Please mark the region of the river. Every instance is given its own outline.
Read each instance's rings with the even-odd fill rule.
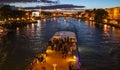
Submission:
[[[80,20],[74,19],[76,18],[72,18],[66,17],[68,18],[62,17],[58,17],[60,18],[53,18],[38,20],[38,23],[28,24],[27,26],[19,28],[17,28],[14,30],[10,30],[6,35],[1,38],[0,39],[0,70],[25,70],[25,69],[30,62],[32,62],[32,61],[35,56],[36,55],[41,52],[44,48],[48,40],[53,36],[55,32],[63,30],[74,31],[76,34],[78,42],[78,48],[81,60],[80,59],[81,65],[81,70],[119,70],[120,62],[120,29],[106,25],[101,25],[97,26],[93,24],[95,23]]]

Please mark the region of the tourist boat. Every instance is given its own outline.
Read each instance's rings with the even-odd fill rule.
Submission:
[[[52,38],[51,38],[46,46],[46,50],[41,53],[37,55],[30,65],[27,65],[29,66],[25,69],[28,70],[80,70],[80,63],[77,47],[77,41],[75,33],[70,31],[58,31],[60,32],[56,32]]]

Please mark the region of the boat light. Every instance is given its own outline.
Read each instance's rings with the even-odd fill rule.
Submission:
[[[74,54],[73,59],[74,62],[75,60],[76,62],[77,58]]]

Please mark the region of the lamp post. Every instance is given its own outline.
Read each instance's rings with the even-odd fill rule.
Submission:
[[[56,70],[56,68],[57,64],[53,64],[53,66],[54,70]]]

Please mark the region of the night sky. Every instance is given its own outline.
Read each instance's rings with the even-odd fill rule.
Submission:
[[[77,5],[81,6],[79,5],[86,6],[86,8],[91,8],[89,9],[98,8],[107,8],[120,6],[120,0],[59,0],[59,4],[70,4]],[[44,3],[56,3],[57,0],[0,0],[0,3],[11,2],[11,5],[20,6],[27,7],[32,6],[45,5],[47,5]],[[38,1],[40,2],[37,2]]]

